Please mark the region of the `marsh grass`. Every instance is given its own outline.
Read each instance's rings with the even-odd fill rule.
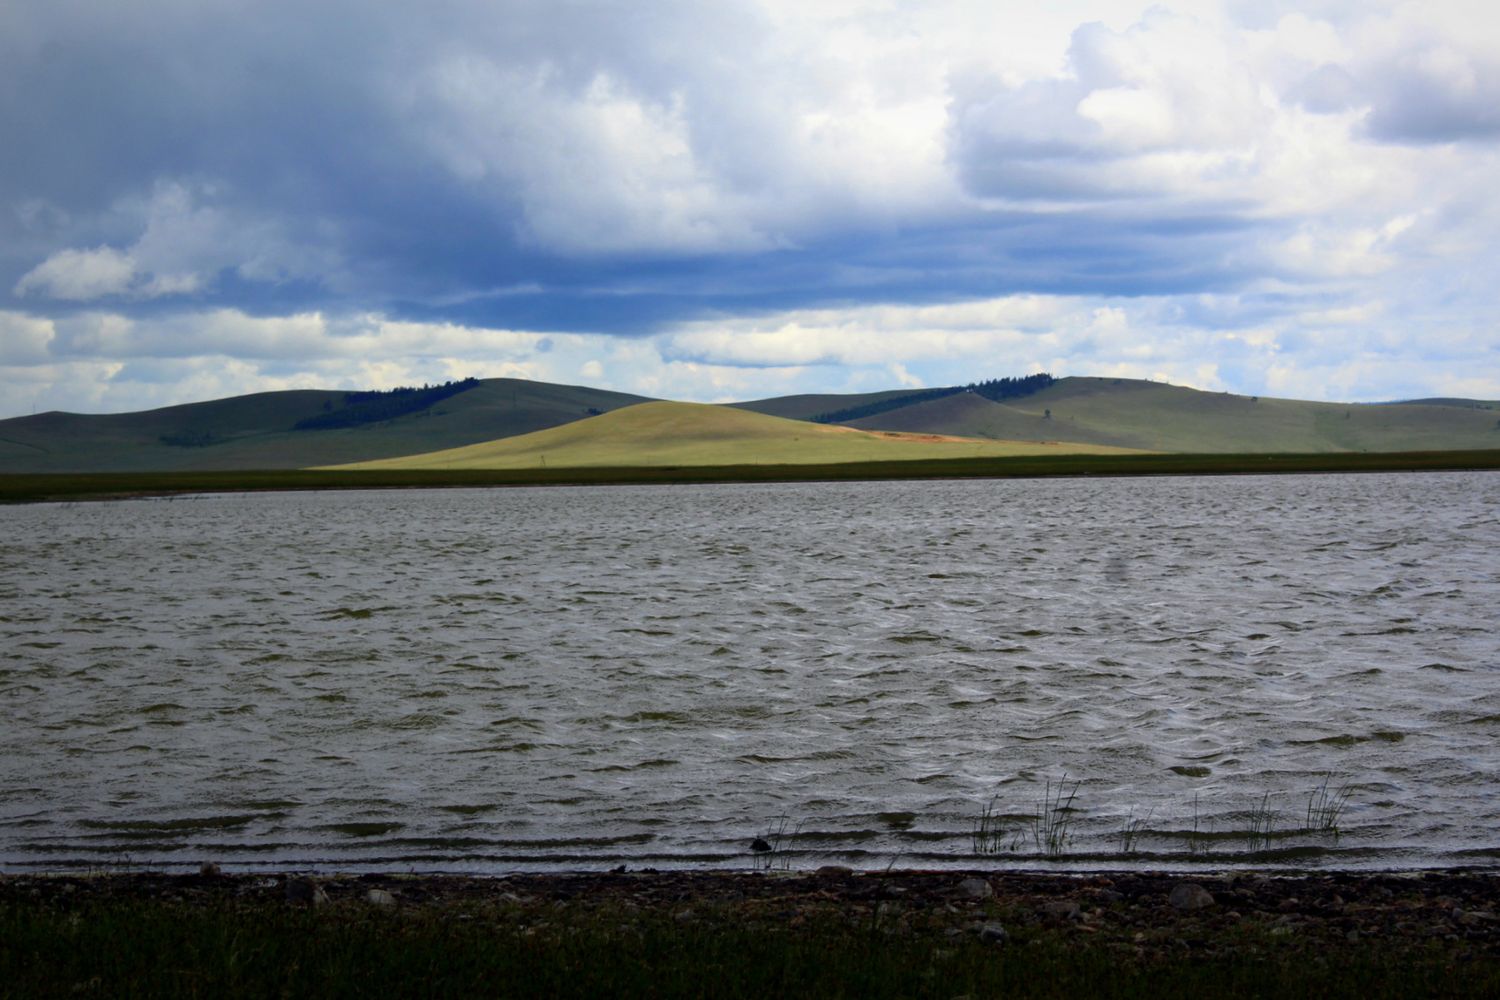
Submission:
[[[1000,810],[1000,796],[996,796],[982,809],[970,837],[974,853],[984,855],[1020,853],[1028,838],[1037,853],[1049,857],[1061,856],[1066,852],[1072,839],[1072,827],[1077,811],[1074,804],[1081,782],[1075,781],[1070,785],[1065,774],[1055,786],[1049,779],[1034,812],[1027,814],[1006,813]]]
[[[147,866],[136,861],[131,855],[122,852],[103,859],[99,859],[92,862],[85,867],[85,873],[96,876],[106,876],[146,870]]]
[[[1336,842],[1341,834],[1339,822],[1353,792],[1352,784],[1345,783],[1335,790],[1330,789],[1331,775],[1325,775],[1323,782],[1310,793],[1306,811],[1304,832],[1330,837]]]
[[[1119,845],[1119,852],[1123,855],[1135,854],[1137,850],[1141,839],[1146,831],[1154,813],[1154,808],[1150,810],[1142,817],[1137,817],[1133,806],[1124,822],[1118,835]]]
[[[1133,805],[1113,837],[1119,856],[1137,854],[1146,838],[1180,839],[1187,856],[1198,857],[1209,854],[1217,846],[1243,844],[1246,853],[1257,854],[1272,850],[1278,842],[1301,837],[1331,838],[1335,843],[1341,835],[1340,821],[1351,799],[1353,786],[1347,783],[1334,787],[1331,776],[1327,777],[1309,794],[1302,826],[1286,822],[1284,813],[1273,806],[1272,792],[1265,792],[1252,808],[1233,815],[1233,821],[1220,831],[1203,811],[1198,793],[1193,795],[1189,826],[1176,830],[1151,828],[1155,807],[1140,815]],[[1004,812],[999,794],[981,809],[971,833],[971,844],[975,855],[1021,854],[1028,842],[1036,855],[1055,858],[1067,854],[1073,845],[1075,822],[1081,811],[1076,804],[1081,782],[1064,777],[1055,784],[1048,780],[1033,813]]]
[[[1331,776],[1325,776],[1322,782],[1309,793],[1303,823],[1287,822],[1286,814],[1274,807],[1272,793],[1266,791],[1253,807],[1235,815],[1236,822],[1218,831],[1203,812],[1198,794],[1192,798],[1190,824],[1179,832],[1154,831],[1149,828],[1152,812],[1139,819],[1133,806],[1115,837],[1121,856],[1136,853],[1143,838],[1152,835],[1180,838],[1187,854],[1196,857],[1208,854],[1219,844],[1243,844],[1247,853],[1256,854],[1272,850],[1281,841],[1310,837],[1330,839],[1337,842],[1342,833],[1340,823],[1353,794],[1353,786],[1347,782],[1334,788]]]
[[[1024,827],[1017,817],[998,811],[999,797],[995,796],[982,810],[976,822],[971,838],[974,853],[982,855],[1009,853],[1018,853],[1024,841]]]
[[[1246,836],[1249,849],[1253,852],[1268,849],[1275,834],[1275,829],[1279,814],[1269,807],[1269,791],[1263,795],[1259,805],[1248,813],[1248,824]]]
[[[1186,833],[1186,845],[1189,854],[1195,856],[1207,853],[1211,849],[1213,839],[1211,829],[1204,825],[1200,810],[1199,796],[1195,792],[1193,800],[1191,829]]]
[[[789,816],[784,814],[776,818],[758,839],[765,842],[770,849],[754,853],[755,868],[762,870],[790,870],[792,849],[804,825],[801,820],[788,833]]]
[[[1071,836],[1071,829],[1075,816],[1074,801],[1082,782],[1075,781],[1068,789],[1067,775],[1065,773],[1055,789],[1049,779],[1032,826],[1032,837],[1038,852],[1050,857],[1059,856],[1066,852]]]

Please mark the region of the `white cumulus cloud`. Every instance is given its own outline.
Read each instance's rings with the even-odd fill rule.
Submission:
[[[58,251],[21,277],[15,286],[15,293],[22,297],[34,295],[74,301],[87,301],[127,292],[138,277],[137,264],[130,255],[107,245],[88,250],[66,249]]]

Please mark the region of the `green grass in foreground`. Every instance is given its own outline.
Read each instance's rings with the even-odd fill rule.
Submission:
[[[1500,469],[1500,450],[1393,453],[1355,453],[1248,455],[1091,455],[841,463],[826,465],[778,465],[492,470],[408,470],[352,471],[298,470],[0,475],[0,503],[217,492],[287,490],[692,483],[697,482],[779,482],[948,478],[1309,473]]]
[[[970,936],[899,933],[877,921],[857,924],[827,916],[795,926],[720,919],[571,906],[553,909],[541,923],[496,905],[388,912],[342,906],[302,909],[266,902],[225,903],[208,908],[164,901],[58,908],[0,904],[0,996],[321,997],[363,996],[752,997],[942,997],[967,996],[1196,998],[1230,996],[1361,998],[1497,995],[1500,965],[1489,957],[1465,958],[1456,944],[1370,942],[1315,955],[1260,932],[1239,936],[1228,949],[1204,950],[1204,942],[1183,942],[1178,952],[1143,957],[1128,948],[1092,945],[1065,930],[1036,929],[997,946]]]

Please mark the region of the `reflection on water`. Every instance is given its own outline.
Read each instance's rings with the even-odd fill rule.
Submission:
[[[482,870],[593,865],[972,864],[982,815],[1004,832],[980,845],[1012,864],[1044,863],[1046,823],[1065,817],[1064,864],[1229,864],[1244,861],[1391,867],[1490,861],[1496,853],[1500,651],[1495,634],[1500,582],[1500,503],[1493,473],[424,491],[236,496],[5,509],[0,571],[0,864],[10,867],[136,862]],[[781,832],[774,858],[751,858],[751,838]],[[1322,832],[1313,805],[1348,792]],[[1047,797],[1063,786],[1076,792],[1063,813]]]

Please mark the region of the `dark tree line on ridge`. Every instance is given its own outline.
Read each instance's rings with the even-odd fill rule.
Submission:
[[[995,402],[1031,395],[1051,385],[1055,380],[1050,374],[1040,373],[1028,376],[1000,378],[959,386],[914,391],[900,396],[819,414],[811,418],[813,422],[829,424],[852,421],[965,392],[972,392]]]
[[[478,378],[471,377],[458,381],[450,381],[436,386],[404,387],[381,391],[348,392],[344,394],[344,407],[331,410],[331,404],[324,404],[328,412],[297,421],[293,426],[293,430],[318,430],[349,427],[388,420],[424,410],[440,401],[477,386],[479,382]]]

